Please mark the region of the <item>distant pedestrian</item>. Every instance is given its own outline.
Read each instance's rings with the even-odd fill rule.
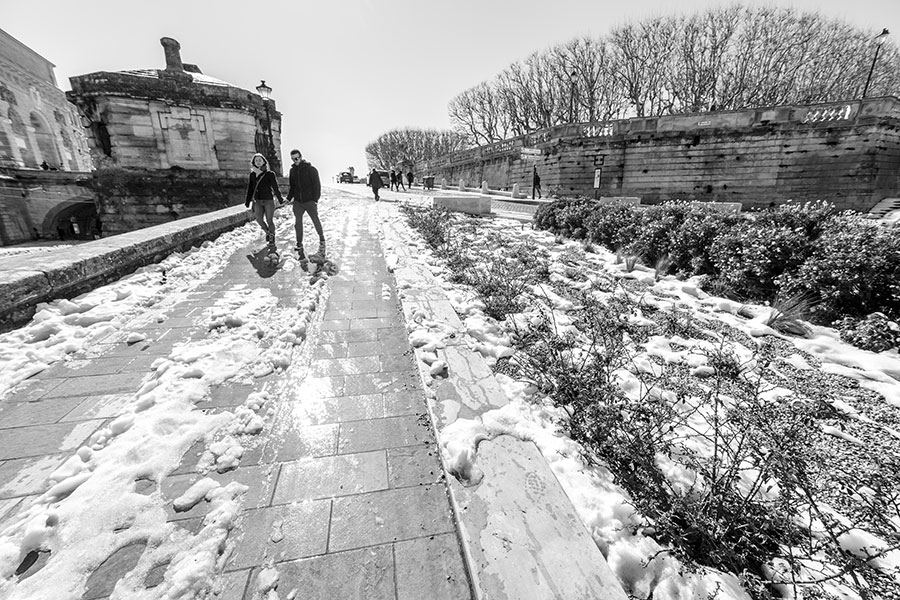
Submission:
[[[256,153],[251,160],[251,169],[245,201],[245,206],[252,211],[258,223],[265,233],[267,244],[275,244],[275,227],[274,223],[275,201],[276,196],[283,204],[283,199],[274,172],[270,170],[268,161],[262,154]]]
[[[397,174],[396,172],[397,178],[397,191],[401,190],[406,191],[404,180],[404,175],[402,169],[398,169]]]
[[[397,175],[396,171],[392,169],[389,174],[390,180],[390,190],[393,191],[397,185]]]
[[[535,192],[537,195],[537,199],[542,197],[541,183],[541,179],[535,167],[534,166],[533,175],[533,182],[532,199],[536,198],[535,197]]]
[[[414,177],[414,176],[411,170],[406,174],[408,185],[408,187],[411,189],[413,185]]]
[[[368,177],[368,182],[374,194],[375,200],[376,202],[380,200],[379,195],[379,189],[383,187],[383,182],[379,173],[373,168]]]
[[[321,187],[319,175],[317,169],[308,162],[302,159],[302,153],[294,148],[291,152],[292,165],[289,175],[290,184],[287,201],[293,200],[293,210],[295,218],[295,230],[297,243],[295,248],[302,265],[306,259],[303,244],[303,214],[308,213],[319,237],[319,246],[316,254],[321,258],[325,258],[326,242],[322,225],[318,215],[318,208],[317,203],[321,194]]]

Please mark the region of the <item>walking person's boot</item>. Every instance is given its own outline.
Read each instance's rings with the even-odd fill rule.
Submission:
[[[310,256],[311,259],[319,260],[324,262],[326,251],[326,243],[324,239],[319,239],[319,246],[317,252]]]
[[[298,256],[298,261],[302,270],[307,271],[309,262],[306,256],[302,245],[297,245],[294,249]]]

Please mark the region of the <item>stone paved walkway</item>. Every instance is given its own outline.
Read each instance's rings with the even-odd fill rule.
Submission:
[[[329,191],[327,202],[347,203],[347,218],[328,229],[329,255],[337,257],[338,273],[327,282],[329,296],[305,343],[288,370],[258,380],[252,385],[222,384],[197,406],[198,410],[220,411],[241,405],[251,391],[264,389],[279,401],[256,445],[246,451],[236,471],[208,474],[219,482],[238,481],[250,487],[244,498],[239,526],[228,535],[234,549],[221,574],[219,599],[253,598],[262,566],[274,564],[280,575],[278,590],[282,598],[295,588],[303,599],[469,599],[470,588],[424,396],[409,347],[392,275],[388,274],[371,211],[372,201]],[[199,318],[229,287],[239,284],[269,289],[282,306],[296,306],[299,270],[281,270],[263,278],[247,259],[247,247],[231,257],[227,268],[170,311],[168,320],[141,328],[146,339],[137,345],[111,341],[102,356],[61,363],[23,383],[0,402],[0,526],[46,490],[46,477],[94,433],[123,411],[156,359],[168,355],[176,343],[206,335]],[[170,521],[195,532],[209,508],[204,501],[185,512],[175,512],[171,503],[201,477],[196,464],[204,446],[202,441],[184,455],[181,465],[161,482],[139,481],[136,492],[161,495]],[[121,548],[91,575],[82,600],[109,597],[117,581],[135,566],[145,548],[139,544]],[[160,584],[165,565],[147,575],[146,588]],[[41,557],[19,577],[40,576]],[[285,227],[278,240],[286,244],[294,231]]]

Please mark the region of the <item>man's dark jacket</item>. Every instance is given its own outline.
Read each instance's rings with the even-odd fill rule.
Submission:
[[[289,175],[289,191],[287,197],[287,201],[294,200],[299,203],[316,202],[320,199],[321,187],[318,170],[305,160],[292,166]]]

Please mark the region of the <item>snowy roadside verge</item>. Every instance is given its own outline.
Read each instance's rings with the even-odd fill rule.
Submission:
[[[503,436],[505,423],[489,431],[481,422],[504,412],[509,399],[482,357],[466,340],[470,337],[443,289],[446,285],[431,274],[431,265],[423,262],[395,205],[382,207],[378,214],[388,266],[394,273],[400,300],[441,449],[441,457],[448,479],[452,503],[473,582],[479,593],[493,597],[536,598],[552,589],[557,597],[599,597],[624,600],[625,594],[542,455],[531,441],[535,440],[522,429],[509,436]],[[522,570],[534,574],[535,581],[522,579]]]

